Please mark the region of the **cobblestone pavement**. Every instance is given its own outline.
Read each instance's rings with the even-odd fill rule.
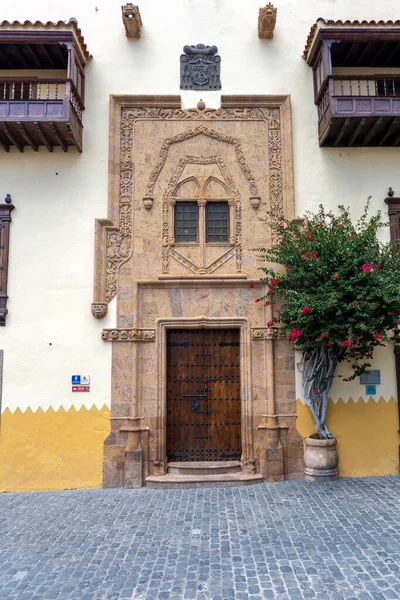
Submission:
[[[313,484],[297,481],[240,488],[159,491],[155,490],[103,490],[99,489],[0,495],[0,600],[175,600],[316,599],[323,600],[346,599],[400,599],[400,476],[370,479],[344,479],[330,484]]]

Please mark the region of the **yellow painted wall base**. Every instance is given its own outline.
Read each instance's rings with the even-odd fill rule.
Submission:
[[[397,403],[393,397],[387,402],[382,398],[377,402],[371,399],[367,403],[361,399],[355,403],[351,398],[346,404],[341,398],[336,404],[329,400],[327,419],[328,428],[337,439],[337,447],[339,458],[339,475],[346,477],[380,476],[396,474],[398,470],[398,451],[400,440],[398,429],[398,410]],[[297,429],[304,438],[315,432],[312,416],[308,408],[298,399],[297,404]]]
[[[66,411],[61,407],[57,412],[50,408],[45,413],[41,408],[34,413],[29,408],[24,414],[18,409],[13,414],[7,409],[1,416],[0,455],[0,491],[29,491],[97,487],[102,486],[103,442],[110,430],[110,411],[106,406],[99,410],[94,406],[89,410],[83,407],[78,410],[72,408]]]

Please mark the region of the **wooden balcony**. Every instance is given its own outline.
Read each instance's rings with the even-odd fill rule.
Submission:
[[[17,78],[0,78],[0,146],[8,153],[10,146],[14,146],[22,153],[25,146],[30,146],[34,151],[38,151],[38,146],[46,146],[51,153],[55,146],[60,146],[66,153],[69,146],[75,146],[80,153],[82,149],[82,112],[84,108],[83,100],[72,80],[67,78],[63,79]]]
[[[318,93],[315,102],[318,107],[318,117],[319,145],[326,147],[355,147],[382,146],[395,147],[400,145],[400,77],[392,75],[370,75],[345,77],[341,75],[328,75]]]

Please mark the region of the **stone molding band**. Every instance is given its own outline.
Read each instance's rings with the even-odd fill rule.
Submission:
[[[286,339],[287,335],[280,327],[271,327],[267,328],[251,328],[251,339],[254,341],[260,340],[258,341],[273,339]]]
[[[155,329],[140,329],[136,328],[126,329],[118,329],[115,328],[111,329],[103,329],[101,336],[103,341],[112,342],[151,342],[155,341]]]

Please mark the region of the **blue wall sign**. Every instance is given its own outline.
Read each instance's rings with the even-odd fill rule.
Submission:
[[[73,385],[77,385],[81,384],[81,375],[72,375],[71,378],[71,384]]]
[[[377,391],[376,390],[376,385],[373,385],[369,384],[371,385],[366,385],[366,395],[369,396],[376,395]]]

